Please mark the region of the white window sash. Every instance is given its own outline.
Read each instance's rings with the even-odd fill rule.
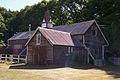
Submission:
[[[36,45],[40,45],[41,43],[41,34],[37,34],[36,39]],[[39,41],[39,39],[40,39],[40,40]]]

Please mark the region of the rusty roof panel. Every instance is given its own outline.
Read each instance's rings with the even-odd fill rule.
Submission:
[[[61,45],[70,46],[74,46],[74,44],[71,37],[70,33],[59,31],[50,29],[42,28],[39,27],[40,32],[45,36],[45,38],[51,42],[52,42],[53,45]]]

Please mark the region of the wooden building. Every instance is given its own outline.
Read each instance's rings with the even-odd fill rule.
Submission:
[[[100,28],[96,22],[95,20],[89,20],[91,21],[86,21],[84,22],[67,25],[60,26],[56,26],[51,28],[40,28],[39,26],[31,37],[26,44],[27,47],[28,63],[33,64],[46,64],[63,65],[80,64],[87,64],[93,61],[94,62],[97,60],[104,60],[104,50],[105,46],[108,46],[108,42],[102,32]]]
[[[59,65],[65,64],[66,56],[67,58],[66,54],[68,54],[68,46],[69,48],[74,46],[74,42],[73,44],[72,39],[70,33],[59,31],[50,29],[42,28],[38,27],[37,29],[32,36],[28,41],[26,44],[27,48],[28,62],[28,63],[35,64],[61,64]]]
[[[29,38],[33,33],[35,31],[29,31],[25,32],[19,32],[15,34],[14,35],[14,36],[10,37],[12,38],[9,38],[7,42],[8,42],[8,49],[11,49],[12,53],[11,51],[11,54],[19,54],[24,51],[26,53],[23,54],[27,53],[25,51],[26,50],[25,45]]]
[[[20,39],[16,39],[14,40],[10,38],[8,41],[9,41],[9,46],[20,48],[20,45],[27,49],[27,56],[28,64],[36,64],[41,65],[39,64],[52,65],[63,65],[65,66],[79,64],[79,65],[92,63],[100,65],[99,64],[99,62],[104,61],[104,53],[105,47],[109,45],[109,44],[103,33],[95,20],[85,21],[83,22],[66,25],[58,26],[53,26],[50,14],[49,15],[49,11],[48,10],[45,14],[43,21],[42,26],[37,28],[33,33],[33,34],[29,36],[27,34],[27,38],[22,41],[23,39],[21,38],[22,34],[21,36],[16,36]],[[17,37],[12,36],[15,38]],[[29,31],[28,34],[30,33]]]

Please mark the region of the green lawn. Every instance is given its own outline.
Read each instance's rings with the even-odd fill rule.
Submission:
[[[25,68],[23,69],[18,67],[14,68],[16,67],[12,67],[15,69],[8,69],[11,68],[10,65],[8,65],[0,63],[0,80],[120,80],[120,67],[110,67],[99,69],[90,67],[86,67],[72,68],[67,68],[69,67],[63,68],[57,68],[47,69],[43,68],[45,69],[40,68],[37,66],[36,68],[32,69],[31,70],[29,66],[28,68],[30,69],[25,69]],[[15,66],[17,65],[13,65],[11,66]],[[17,69],[18,68],[20,69]]]

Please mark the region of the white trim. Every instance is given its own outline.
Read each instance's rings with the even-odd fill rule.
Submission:
[[[28,46],[25,48],[27,48],[26,53],[26,60],[25,62],[27,65],[28,61]]]
[[[71,52],[72,54],[74,50],[72,46],[71,48]]]
[[[85,44],[85,36],[83,34],[83,44]]]
[[[28,45],[27,48],[26,56],[28,56]]]
[[[105,57],[104,58],[105,54],[104,56],[105,53],[105,47],[109,46],[107,45],[103,45],[102,48],[102,58],[104,61]]]
[[[68,47],[68,53],[71,53],[71,47]]]

